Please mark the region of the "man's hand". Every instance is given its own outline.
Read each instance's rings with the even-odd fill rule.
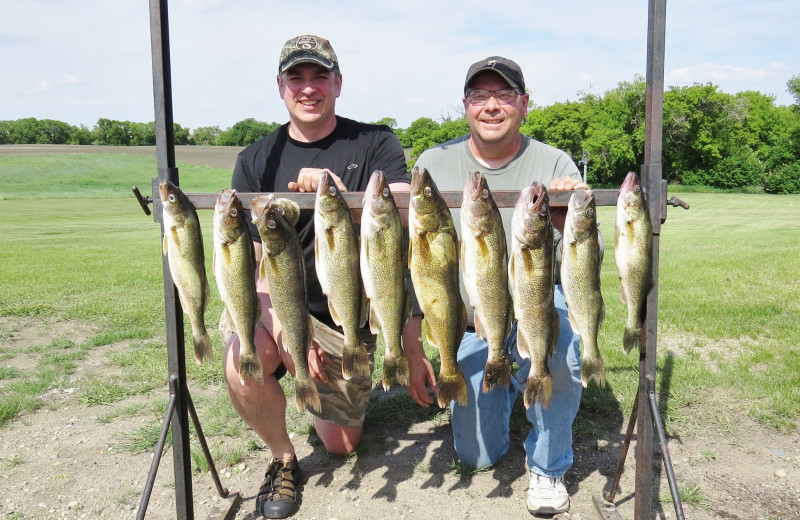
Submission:
[[[434,402],[429,394],[428,387],[432,392],[436,392],[436,378],[431,363],[426,357],[423,349],[421,335],[421,315],[413,315],[407,323],[403,331],[403,337],[404,351],[409,364],[409,383],[407,390],[410,396],[420,405],[426,407]]]
[[[581,180],[579,179],[567,176],[563,176],[565,177],[556,178],[552,180],[549,186],[548,190],[574,190],[580,188],[589,188],[589,186]]]
[[[328,172],[341,192],[346,192],[347,190],[341,179],[329,169],[309,168],[302,168],[298,174],[297,182],[289,182],[288,187],[289,191],[296,192],[303,192],[316,193],[322,173],[324,171]]]

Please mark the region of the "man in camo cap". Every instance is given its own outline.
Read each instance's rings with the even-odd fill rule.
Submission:
[[[393,189],[410,189],[403,149],[397,137],[388,126],[361,123],[335,115],[335,103],[341,92],[342,78],[337,57],[328,39],[312,35],[300,35],[287,41],[279,55],[277,87],[289,114],[289,121],[268,136],[244,149],[238,156],[230,186],[240,192],[316,192],[323,171],[331,175],[340,190],[365,191],[372,171],[382,170]],[[286,398],[278,380],[288,371],[294,372],[293,360],[282,344],[281,325],[272,307],[266,279],[255,282],[261,301],[262,319],[254,340],[263,366],[264,385],[251,381],[240,385],[238,373],[239,340],[224,314],[219,324],[225,340],[224,369],[232,404],[245,421],[263,440],[270,449],[273,458],[256,498],[256,513],[268,518],[286,518],[296,511],[302,478],[294,447],[286,430]],[[343,340],[342,331],[333,321],[316,273],[315,264],[313,210],[303,210],[296,226],[304,251],[309,309],[312,316],[314,342],[308,353],[308,363],[322,403],[321,412],[313,412],[316,432],[330,453],[343,454],[354,451],[362,433],[365,410],[371,388],[371,377],[357,375],[346,381],[341,372]],[[262,254],[261,238],[255,226],[251,225],[251,235],[258,262]],[[359,332],[370,353],[374,352],[375,338],[366,327]],[[406,329],[419,338],[419,323]]]

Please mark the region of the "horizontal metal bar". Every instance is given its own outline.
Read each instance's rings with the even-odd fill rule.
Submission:
[[[316,193],[276,192],[275,197],[289,198],[298,204],[301,209],[313,209],[316,196]],[[197,209],[213,209],[218,193],[186,193],[188,197]],[[516,190],[492,191],[493,197],[498,207],[514,207],[520,192]],[[597,206],[615,206],[617,201],[618,189],[598,189],[594,191]],[[574,190],[553,190],[548,192],[551,207],[566,206]],[[343,192],[345,201],[351,209],[362,209],[364,192]],[[462,191],[446,191],[441,193],[448,206],[452,208],[460,207],[462,200]],[[408,192],[392,192],[398,209],[408,209],[409,197]],[[244,206],[249,207],[252,199],[266,193],[237,193]]]

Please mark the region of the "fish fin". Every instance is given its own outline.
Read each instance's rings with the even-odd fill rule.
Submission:
[[[628,353],[636,347],[643,349],[646,343],[646,335],[644,327],[626,327],[623,339],[623,349],[626,354]]]
[[[422,334],[426,340],[428,344],[438,349],[438,345],[435,342],[431,334],[431,332],[426,319],[423,317],[421,324]]]
[[[168,254],[168,242],[167,235],[166,232],[162,238],[162,251],[165,256]]]
[[[250,352],[245,352],[244,350],[240,350],[239,357],[239,371],[240,381],[243,386],[250,377],[260,384],[263,384],[263,371],[260,359],[256,351]]]
[[[295,392],[296,404],[298,412],[304,412],[307,408],[311,411],[319,413],[321,412],[321,402],[317,388],[313,380],[309,378],[305,379],[295,379]]]
[[[578,323],[577,320],[573,314],[571,308],[570,310],[568,306],[568,317],[571,329],[575,334],[580,335],[580,331],[578,327]]]
[[[354,376],[358,375],[370,377],[370,367],[369,358],[365,344],[359,342],[356,346],[345,345],[343,349],[342,358],[342,375],[345,380],[349,380]]]
[[[196,363],[201,364],[206,361],[213,362],[213,351],[210,338],[205,330],[198,332],[193,332],[193,341]]]
[[[266,275],[266,264],[265,260],[267,255],[262,255],[262,257],[259,263],[259,280],[265,279]]]
[[[375,311],[375,307],[371,305],[369,313],[370,315],[369,320],[370,332],[375,335],[380,334],[381,330],[377,315]]]
[[[496,386],[510,387],[511,367],[510,362],[506,356],[502,355],[499,360],[488,360],[485,367],[485,371],[482,388],[483,393],[487,393]]]
[[[485,331],[482,322],[479,317],[478,314],[474,314],[474,326],[476,335],[478,339],[483,340],[485,339]]]
[[[437,399],[438,405],[442,408],[447,407],[451,401],[455,401],[461,406],[466,406],[468,399],[468,389],[463,374],[460,369],[456,368],[455,374],[439,374],[438,388],[437,393]]]
[[[410,295],[407,289],[404,292],[404,308],[402,322],[404,326],[408,321],[412,315],[412,307]]]
[[[329,312],[331,316],[332,319],[336,325],[341,327],[342,323],[336,310],[330,298],[328,300],[328,304]]]
[[[212,252],[212,273],[215,273],[216,255],[216,250],[215,248]]]
[[[391,356],[388,351],[384,358],[383,363],[382,385],[385,391],[388,391],[392,384],[396,383],[407,387],[409,383],[409,367],[408,362],[405,356],[401,354],[396,356]]]
[[[360,303],[360,307],[359,324],[358,329],[363,328],[367,321],[370,314],[370,307],[371,309],[370,301],[366,294],[364,285],[359,281],[359,285],[361,289]]]
[[[602,358],[588,358],[584,356],[582,361],[581,378],[582,384],[584,388],[587,388],[590,382],[593,381],[601,388],[606,387],[605,368]]]
[[[557,310],[554,307],[551,318],[550,336],[549,341],[548,356],[553,355],[555,352],[558,340],[560,333],[560,317]]]
[[[627,305],[627,296],[626,292],[624,288],[624,284],[620,284],[620,297],[623,304]]]
[[[551,403],[552,399],[552,379],[551,374],[547,373],[539,377],[529,377],[526,383],[523,402],[526,409],[537,402],[540,403],[543,409],[547,409]]]

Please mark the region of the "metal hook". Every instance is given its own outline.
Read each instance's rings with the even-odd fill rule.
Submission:
[[[132,186],[132,190],[134,194],[141,206],[144,212],[148,216],[152,214],[148,206],[148,204],[154,203],[152,197],[142,195],[139,190],[137,186]]]

